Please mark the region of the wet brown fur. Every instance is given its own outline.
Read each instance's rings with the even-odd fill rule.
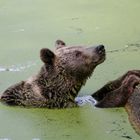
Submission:
[[[72,47],[66,46],[66,44],[62,41],[57,39],[56,44],[56,49],[54,53],[50,50],[46,48],[41,49],[40,53],[40,57],[44,64],[41,69],[37,75],[33,76],[25,81],[23,81],[10,87],[2,94],[1,99],[2,102],[9,105],[15,105],[31,107],[37,107],[58,108],[62,108],[73,107],[77,106],[74,100],[81,88],[86,82],[86,81],[91,75],[96,66],[101,63],[105,60],[105,50],[100,51],[96,48],[98,47],[93,47],[87,48],[83,46],[78,46]]]
[[[115,80],[108,83],[96,92],[92,94],[92,98],[93,96],[98,102],[96,105],[96,107],[104,108],[117,107],[125,107],[126,110],[129,116],[129,119],[133,127],[140,136],[140,70],[131,70],[133,71],[129,71],[125,74],[119,78]]]

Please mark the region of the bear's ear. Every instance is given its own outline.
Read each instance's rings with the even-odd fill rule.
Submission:
[[[40,50],[40,57],[42,61],[46,64],[51,65],[53,65],[55,58],[55,54],[50,50],[46,48],[44,48]]]
[[[61,40],[56,40],[55,45],[56,49],[58,49],[66,46],[65,42],[64,42]]]

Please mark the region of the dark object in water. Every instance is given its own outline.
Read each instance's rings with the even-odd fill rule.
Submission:
[[[96,105],[94,106],[102,108],[121,107],[125,107],[126,110],[129,116],[129,119],[133,127],[140,136],[140,70],[133,70],[128,72],[119,78],[115,80],[108,83],[96,92],[91,95],[92,97],[98,101]]]
[[[123,135],[122,137],[128,139],[132,139],[132,137]]]

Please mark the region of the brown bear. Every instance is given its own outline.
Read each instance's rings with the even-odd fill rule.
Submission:
[[[83,85],[85,85],[86,81],[92,74],[96,66],[103,62],[105,59],[105,50],[103,45],[95,46],[97,47],[74,46],[66,46],[66,44],[62,41],[57,39],[56,44],[56,50],[53,52],[50,50],[46,48],[41,49],[40,53],[40,57],[44,64],[43,66],[37,75],[33,76],[27,80],[25,81],[21,81],[21,82],[10,87],[5,91],[4,92],[1,97],[1,101],[9,105],[15,105],[31,107],[37,107],[58,108],[62,108],[73,107],[77,106],[77,105],[74,100]]]
[[[129,116],[129,119],[132,125],[138,134],[140,135],[140,70],[131,70],[133,71],[128,71],[128,72],[119,78],[115,80],[108,83],[96,92],[91,95],[92,97],[98,101],[96,105],[94,106],[102,108],[119,107],[125,107],[126,110]]]

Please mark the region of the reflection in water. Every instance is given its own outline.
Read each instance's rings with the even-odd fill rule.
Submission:
[[[2,66],[0,66],[0,72],[10,71],[11,72],[18,72],[31,67],[37,64],[35,63],[37,62],[32,62],[30,61],[25,64],[14,65],[6,67]]]

